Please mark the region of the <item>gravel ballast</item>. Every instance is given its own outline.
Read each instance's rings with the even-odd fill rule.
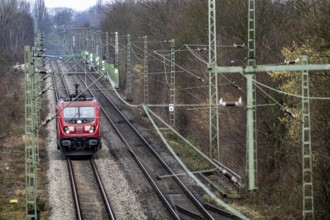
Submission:
[[[106,122],[102,122],[102,140],[103,144],[102,148],[94,157],[110,202],[117,219],[171,219],[163,205],[159,200],[157,195],[136,164],[126,147],[112,130],[111,126]],[[67,163],[65,158],[60,151],[57,150],[56,143],[56,128],[55,119],[47,125],[48,137],[46,141],[48,144],[46,147],[49,164],[49,169],[47,173],[48,184],[47,188],[48,194],[49,205],[51,209],[47,219],[53,220],[64,219],[75,219],[75,209],[73,201]],[[50,90],[47,94],[47,98],[49,102],[47,107],[51,115],[55,112],[54,95]],[[46,83],[50,86],[50,78]]]

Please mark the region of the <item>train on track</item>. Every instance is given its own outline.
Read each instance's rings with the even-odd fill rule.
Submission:
[[[75,156],[92,155],[102,148],[101,137],[101,112],[100,107],[95,98],[89,97],[79,92],[78,89],[79,85],[75,83],[76,90],[76,94],[70,94],[69,97],[59,99],[57,103],[56,110],[57,118],[56,116],[57,138],[57,147],[65,156]]]

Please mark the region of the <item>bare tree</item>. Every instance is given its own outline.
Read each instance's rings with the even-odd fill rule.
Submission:
[[[69,25],[72,21],[74,12],[73,9],[69,8],[57,8],[55,9],[54,10],[55,14],[53,18],[54,25],[58,26]]]
[[[47,33],[50,31],[50,20],[49,15],[46,8],[44,0],[36,0],[34,6],[34,14],[35,20],[37,24],[37,28],[42,32]]]
[[[12,15],[16,13],[18,8],[18,4],[17,0],[0,0],[0,22],[3,23],[7,23],[12,17]]]
[[[261,186],[254,201],[258,204],[258,199],[268,199],[266,202],[275,206],[282,206],[283,199],[290,201],[286,206],[287,213],[296,218],[300,218],[301,189],[301,177],[299,141],[294,142],[288,134],[293,131],[290,126],[294,120],[284,123],[288,116],[285,112],[281,110],[281,106],[297,106],[297,100],[291,100],[276,92],[262,88],[265,91],[257,90],[257,103],[265,107],[258,107],[258,180]],[[104,7],[104,18],[102,24],[102,29],[111,33],[117,31],[122,35],[129,33],[133,39],[145,35],[153,42],[148,45],[148,51],[161,50],[170,50],[162,43],[157,43],[157,49],[154,42],[160,42],[174,38],[177,45],[190,44],[208,44],[208,18],[207,1],[203,0],[118,0]],[[258,0],[256,4],[256,26],[257,64],[282,63],[285,58],[281,52],[283,48],[291,46],[295,41],[299,46],[306,42],[312,42],[315,50],[328,52],[321,56],[329,62],[330,28],[329,18],[330,4],[328,0],[311,1],[307,0]],[[247,53],[246,47],[238,49],[233,44],[247,45],[248,6],[247,1],[237,0],[217,0],[217,42],[219,46],[218,65],[231,65],[228,61],[235,60],[235,65],[245,66]],[[329,133],[330,129],[329,120],[329,103],[313,100],[314,104],[311,107],[313,118],[315,141],[313,140],[315,152],[315,189],[316,205],[319,219],[329,219],[329,212],[325,211],[330,204],[329,179]],[[221,147],[226,155],[225,162],[238,171],[241,175],[245,175],[244,165],[237,163],[237,158],[245,158],[245,125],[246,115],[244,111],[238,112],[231,110],[221,109],[220,130]],[[207,74],[205,70],[205,64],[200,64],[196,59],[190,58],[191,54],[178,51],[175,63],[189,70],[202,79],[206,79],[206,84],[201,85],[200,81],[192,79],[191,74],[176,74],[176,96],[178,103],[183,103],[188,100],[194,98],[201,102],[208,103],[208,93]],[[181,132],[195,139],[198,132],[200,145],[207,145],[208,140],[207,113],[192,111],[179,111],[177,119],[177,124]],[[219,94],[228,98],[245,96],[246,86],[246,79],[240,75],[224,74],[218,77],[222,83],[219,87]],[[150,100],[166,103],[167,89],[164,74],[150,77],[149,89],[154,91]],[[311,79],[311,91],[323,92],[313,96],[329,97],[329,74],[325,72],[323,77],[317,76],[315,85]],[[282,80],[273,80],[266,74],[260,73],[257,77],[258,82],[278,89]],[[165,71],[156,59],[154,55],[149,63],[149,72],[155,72]],[[197,52],[207,60],[207,52]],[[241,88],[240,92],[236,89],[235,85]],[[289,82],[291,76],[283,82]],[[299,135],[299,129],[294,132]],[[277,104],[273,106],[275,99]],[[189,87],[194,89],[188,91]]]
[[[29,13],[29,9],[30,7],[28,3],[21,1],[16,1],[2,0],[0,4],[0,50],[9,60],[13,58],[18,58],[22,59],[23,55],[22,49],[24,45],[29,44],[33,42],[33,25],[33,21]]]

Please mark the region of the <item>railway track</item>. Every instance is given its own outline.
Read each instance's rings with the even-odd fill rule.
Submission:
[[[165,162],[158,154],[148,142],[133,125],[115,105],[108,96],[96,82],[96,77],[92,74],[80,74],[86,72],[85,68],[80,68],[76,65],[68,64],[64,65],[54,61],[55,62],[50,64],[55,71],[53,75],[54,85],[61,91],[54,89],[56,100],[61,96],[65,96],[70,92],[66,82],[69,78],[70,83],[79,81],[82,90],[86,89],[81,85],[89,86],[89,92],[97,98],[101,106],[104,115],[115,130],[122,141],[126,146],[128,150],[154,189],[160,199],[170,214],[174,219],[238,219],[238,218],[218,208],[203,202],[193,194],[183,182]],[[79,220],[79,210],[87,210],[85,209],[77,206],[82,203],[88,204],[88,202],[81,202],[79,198],[85,195],[79,196],[74,194],[75,202],[77,209],[77,217]],[[102,211],[100,215],[101,219],[105,216],[111,216],[110,211]],[[100,200],[100,196],[96,196],[96,192],[91,193],[97,197],[95,203]],[[157,178],[160,176],[171,176],[168,178]],[[77,74],[64,74],[69,71]],[[85,172],[80,176],[86,176]],[[80,182],[84,185],[84,181]],[[86,211],[89,213],[94,211]],[[72,187],[74,192],[75,187]],[[87,186],[83,186],[82,189]]]
[[[85,87],[89,86],[89,92],[98,99],[104,115],[111,124],[144,174],[174,219],[232,219],[236,217],[216,207],[203,203],[195,196],[166,163],[135,127],[124,115],[97,83],[93,84],[96,80],[96,77],[85,73],[82,78],[81,74],[74,75]],[[163,175],[170,176],[169,178],[161,179],[157,177]],[[83,72],[83,68],[82,68],[77,72]],[[96,96],[96,91],[98,92]]]
[[[114,220],[115,218],[114,212],[112,211],[111,206],[106,193],[95,163],[93,157],[88,160],[73,160],[69,157],[67,157],[67,161],[70,175],[70,179],[74,200],[77,219],[109,219]]]
[[[64,97],[68,95],[69,93],[69,89],[65,80],[65,77],[63,73],[63,68],[62,63],[61,63],[57,60],[55,60],[50,62],[50,66],[53,71],[52,77],[54,89],[55,100],[56,102],[58,101],[60,97]]]
[[[73,160],[69,157],[67,157],[67,161],[70,177],[71,186],[76,214],[77,219],[115,219],[115,215],[111,208],[109,200],[106,193],[98,171],[93,157],[89,158],[89,160]],[[61,96],[68,96],[69,92],[69,88],[65,78],[61,64],[56,61],[52,61],[54,62],[50,62],[50,67],[55,71],[52,75],[54,89],[54,93],[56,101],[57,102]],[[99,187],[94,187],[97,185]]]

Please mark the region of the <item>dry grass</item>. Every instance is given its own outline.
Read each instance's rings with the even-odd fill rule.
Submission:
[[[23,219],[25,211],[25,201],[24,192],[25,184],[24,173],[25,169],[24,156],[24,144],[22,138],[14,138],[19,134],[11,133],[11,135],[2,141],[0,145],[0,149],[2,153],[0,159],[0,171],[1,175],[0,184],[0,189],[1,193],[0,198],[0,219]],[[11,199],[15,199],[19,202],[15,203],[10,203]]]
[[[1,150],[0,159],[0,220],[5,219],[25,219],[25,144],[23,139],[24,133],[24,94],[24,82],[24,73],[9,73],[11,74],[1,76],[0,85],[3,89],[4,85],[11,85],[16,88],[15,90],[9,89],[2,92],[1,109],[6,109],[0,114],[3,121],[8,122],[5,130],[1,129],[0,136],[0,152]],[[47,162],[43,144],[40,141],[40,163],[38,169],[39,202],[42,213],[42,219],[46,219],[47,213],[47,207],[45,186],[47,166]],[[18,200],[12,204],[11,200]]]

